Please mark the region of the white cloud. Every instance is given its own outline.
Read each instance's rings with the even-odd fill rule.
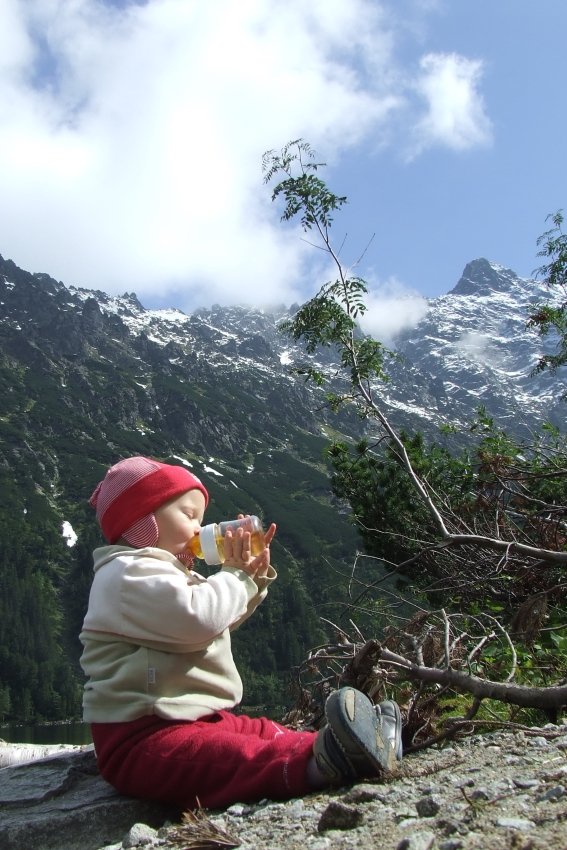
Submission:
[[[425,316],[429,308],[427,300],[395,279],[392,279],[384,283],[375,285],[370,289],[365,300],[367,311],[360,320],[360,326],[365,333],[389,346],[395,344],[395,338],[401,331],[415,327],[420,320]]]
[[[500,366],[503,360],[502,355],[494,344],[489,335],[474,331],[466,331],[458,340],[455,344],[455,348],[460,351],[470,359],[480,364],[490,366],[494,368]]]
[[[144,3],[95,0],[3,0],[0,19],[0,209],[3,225],[1,251],[29,271],[45,271],[67,283],[115,292],[136,291],[143,300],[173,298],[184,309],[214,302],[288,302],[302,298],[301,279],[312,262],[310,248],[279,225],[260,171],[262,152],[299,136],[308,139],[330,162],[365,138],[388,139],[392,117],[402,110],[407,94],[396,72],[395,37],[382,3],[372,0],[220,0],[148,0]],[[474,95],[475,73],[462,61],[451,74],[447,61],[444,73],[428,58],[423,91],[431,106],[423,134],[446,144],[468,135],[464,105],[453,129],[444,127],[439,87],[449,92],[449,79]]]
[[[472,60],[456,54],[430,54],[423,56],[420,65],[422,74],[415,84],[416,91],[426,102],[426,113],[415,126],[413,156],[424,149],[436,145],[443,145],[456,150],[463,150],[491,143],[491,124],[487,116],[483,99],[479,91],[479,85],[484,67],[479,60]]]

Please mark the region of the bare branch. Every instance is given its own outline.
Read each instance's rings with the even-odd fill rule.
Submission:
[[[567,685],[548,687],[534,687],[487,680],[451,668],[442,670],[418,665],[401,656],[386,649],[381,649],[380,660],[394,665],[410,679],[428,683],[447,685],[481,699],[493,699],[520,706],[544,709],[559,709],[567,704]]]

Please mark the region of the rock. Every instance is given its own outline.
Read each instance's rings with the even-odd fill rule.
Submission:
[[[496,822],[497,826],[520,831],[525,831],[533,829],[535,826],[535,822],[527,819],[503,817],[502,818],[498,818]]]
[[[373,785],[362,783],[355,786],[343,796],[344,801],[348,803],[366,803],[376,801],[386,804],[387,798],[384,789],[377,785]]]
[[[322,832],[333,829],[348,830],[358,827],[363,822],[363,814],[358,808],[339,802],[331,802],[322,814],[318,824],[318,831]]]
[[[428,818],[436,816],[439,812],[442,804],[440,798],[431,794],[425,796],[417,801],[416,805],[416,809],[419,816]]]
[[[131,828],[121,843],[123,848],[132,848],[156,843],[158,836],[158,832],[144,823],[135,823]]]
[[[135,823],[140,822],[159,827],[168,819],[180,817],[177,810],[158,804],[122,797],[98,774],[93,746],[77,751],[68,751],[28,763],[0,769],[0,847],[4,850],[96,850],[104,845],[119,842]]]
[[[530,789],[537,788],[540,783],[538,779],[517,777],[512,780],[515,786],[521,789]]]
[[[488,801],[491,796],[487,789],[483,787],[478,788],[473,790],[470,794],[469,799],[476,801]]]
[[[555,801],[559,800],[566,795],[566,790],[563,785],[559,785],[549,789],[538,798],[540,800]]]
[[[433,847],[435,840],[435,834],[432,832],[427,830],[418,832],[406,837],[400,841],[397,847],[397,850],[429,850]]]
[[[246,812],[246,807],[241,804],[234,804],[227,809],[227,814],[232,816],[239,817],[243,816]]]
[[[548,747],[548,742],[546,738],[542,736],[538,736],[533,738],[528,741],[529,746],[534,747]]]

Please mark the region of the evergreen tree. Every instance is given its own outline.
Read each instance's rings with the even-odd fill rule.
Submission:
[[[0,554],[0,684],[4,692],[3,702],[6,719],[22,720],[53,720],[77,715],[79,708],[77,680],[69,667],[63,644],[64,620],[61,596],[71,557],[58,530],[59,524],[42,498],[30,487],[30,495],[24,505],[16,493],[8,511],[5,505],[0,505],[0,519],[5,537]]]

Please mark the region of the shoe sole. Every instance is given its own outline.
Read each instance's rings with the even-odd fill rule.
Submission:
[[[355,689],[344,688],[330,695],[325,706],[326,717],[335,739],[346,759],[358,775],[368,775],[370,767],[375,774],[391,770],[397,762],[394,748],[386,743],[381,734],[379,720],[376,715],[375,707],[365,695]],[[399,710],[396,705],[396,722],[401,724],[401,715],[398,720]]]

